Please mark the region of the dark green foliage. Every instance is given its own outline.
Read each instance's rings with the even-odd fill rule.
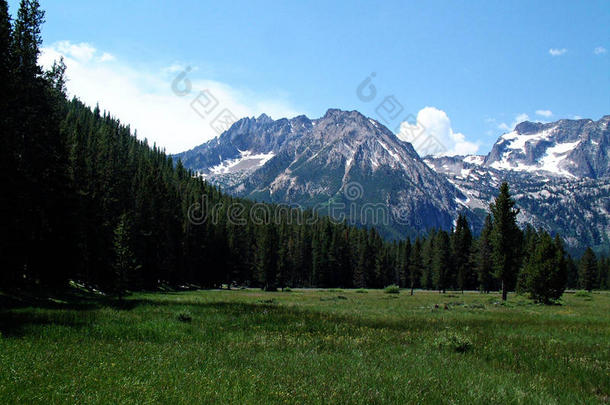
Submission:
[[[597,286],[599,289],[606,290],[610,288],[610,258],[601,258],[598,262],[598,271]]]
[[[523,270],[525,291],[529,292],[531,298],[538,302],[547,303],[558,300],[564,292],[567,282],[567,271],[564,248],[560,239],[553,240],[547,232],[542,232],[538,238],[537,242],[532,251]]]
[[[516,219],[520,209],[515,208],[515,202],[511,197],[507,183],[503,183],[500,188],[500,192],[494,203],[490,204],[490,209],[493,219],[493,226],[491,234],[491,244],[493,248],[494,267],[495,275],[501,282],[502,292],[502,299],[506,300],[508,291],[514,287],[521,262],[521,243],[522,237],[521,230],[518,228]]]
[[[580,260],[579,271],[579,286],[583,289],[590,292],[594,287],[594,283],[596,278],[597,268],[597,259],[595,254],[590,247],[585,252]]]
[[[449,235],[444,231],[439,231],[436,235],[434,245],[432,263],[432,276],[435,289],[444,292],[447,288],[450,275],[451,256]]]
[[[452,246],[453,266],[457,279],[457,288],[463,292],[466,289],[471,289],[476,288],[476,275],[470,262],[472,243],[472,234],[466,216],[461,213],[458,217],[455,230],[452,236]]]
[[[132,250],[131,241],[131,227],[128,215],[123,214],[119,217],[119,221],[114,231],[114,239],[113,243],[115,258],[114,264],[115,276],[115,284],[114,289],[121,300],[128,286],[130,277],[136,268],[136,260]]]
[[[277,290],[278,253],[277,255],[278,245],[278,236],[274,224],[268,224],[263,228],[263,232],[260,251],[259,267],[259,271],[262,276],[262,280],[261,280],[263,287],[266,291],[273,291]]]
[[[578,267],[572,257],[568,254],[566,259],[566,263],[568,278],[567,287],[572,289],[579,288],[578,281]]]
[[[12,127],[12,115],[13,111],[9,110],[14,93],[11,87],[14,83],[12,78],[11,49],[12,28],[6,0],[0,0],[0,95],[0,152],[0,181],[5,190],[0,195],[0,286],[14,284],[14,280],[16,265],[11,254],[15,249],[14,239],[17,235],[17,223],[15,213],[17,208],[16,193],[17,180],[16,133]]]
[[[413,246],[412,253],[410,257],[409,264],[409,270],[410,294],[413,295],[415,287],[419,285],[419,281],[422,271],[422,245],[421,240],[418,236]]]
[[[56,285],[65,282],[74,259],[74,241],[71,227],[74,222],[72,211],[73,196],[70,184],[65,138],[61,136],[60,123],[65,113],[62,65],[57,65],[48,75],[43,73],[37,62],[42,42],[40,30],[44,15],[36,0],[22,0],[11,30],[5,1],[0,7],[0,51],[2,55],[1,80],[3,89],[2,96],[2,167],[3,184],[10,192],[2,198],[1,207],[3,220],[1,241],[3,276],[3,282],[9,284],[37,282]]]
[[[423,243],[422,250],[422,264],[421,279],[420,281],[422,288],[429,289],[434,289],[435,287],[433,280],[433,274],[432,267],[433,269],[434,251],[434,245],[436,237],[436,230],[432,229]]]
[[[493,248],[491,242],[491,234],[493,227],[491,218],[488,214],[485,220],[485,224],[480,237],[477,242],[476,259],[475,259],[477,274],[478,284],[481,291],[488,293],[494,288],[493,277]]]

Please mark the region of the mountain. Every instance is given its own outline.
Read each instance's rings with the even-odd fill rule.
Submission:
[[[500,170],[482,165],[485,156],[453,156],[451,157],[426,157],[425,161],[439,173],[444,175],[453,184],[466,195],[466,204],[470,210],[481,218],[485,215],[487,207],[497,193],[499,185],[504,181],[509,183],[520,211],[517,219],[521,225],[529,224],[537,228],[542,228],[552,233],[558,233],[562,235],[569,250],[579,254],[584,246],[592,246],[604,252],[610,247],[610,177],[595,179],[586,177],[580,178],[569,176],[545,175],[523,171]]]
[[[598,120],[562,120],[551,123],[524,122],[500,137],[487,156],[420,157],[409,143],[399,139],[382,124],[357,112],[329,109],[322,118],[311,120],[305,116],[274,120],[264,114],[257,118],[242,118],[222,135],[176,157],[207,180],[220,185],[231,194],[261,201],[297,205],[331,215],[337,211],[355,224],[376,225],[387,236],[397,238],[424,232],[433,227],[447,229],[452,227],[458,212],[465,212],[477,232],[502,181],[508,182],[521,209],[518,221],[564,235],[568,248],[575,250],[588,244],[603,249],[610,246],[610,115]],[[383,207],[385,217],[374,213]]]
[[[610,175],[610,116],[605,116],[596,122],[589,119],[571,120],[562,120],[551,123],[522,122],[516,126],[514,130],[500,137],[484,160],[484,165],[491,168],[533,173],[542,175],[575,178],[599,178]]]
[[[359,224],[381,226],[390,237],[404,237],[405,233],[435,228],[450,228],[459,210],[464,209],[463,201],[466,197],[443,176],[436,173],[418,156],[411,144],[403,141],[380,123],[357,112],[329,109],[323,117],[312,120],[304,116],[274,121],[267,116],[241,119],[219,137],[182,154],[176,155],[184,164],[212,182],[220,184],[231,194],[267,202],[295,204]]]
[[[568,247],[577,252],[584,246],[593,246],[606,251],[610,246],[610,139],[609,116],[604,116],[598,122],[589,119],[575,120],[562,120],[551,123],[522,122],[512,131],[499,137],[487,156],[426,157],[425,162],[438,173],[443,175],[467,196],[466,204],[470,210],[480,213],[494,197],[498,187],[502,181],[507,181],[513,190],[517,204],[521,210],[518,219],[521,224],[529,224],[563,236]]]

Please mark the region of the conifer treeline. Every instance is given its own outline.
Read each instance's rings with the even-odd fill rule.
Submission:
[[[71,278],[103,290],[121,293],[126,289],[154,289],[163,286],[193,285],[212,288],[225,284],[256,286],[268,289],[285,286],[348,287],[382,287],[392,284],[410,288],[469,290],[478,289],[485,291],[522,289],[542,301],[553,299],[567,287],[608,288],[609,259],[598,260],[590,249],[577,264],[565,253],[560,239],[528,227],[523,233],[516,225],[516,211],[506,185],[501,189],[479,238],[473,237],[465,216],[458,217],[454,231],[433,230],[425,237],[402,241],[384,241],[376,230],[360,228],[318,217],[311,211],[299,212],[300,221],[292,221],[294,212],[231,197],[203,181],[155,146],[137,140],[128,127],[96,107],[93,111],[78,100],[66,101],[64,87],[64,65],[60,62],[49,72],[43,72],[37,65],[43,16],[36,0],[22,0],[17,20],[11,25],[6,1],[0,1],[0,36],[2,100],[2,135],[0,176],[6,187],[0,201],[2,227],[0,287],[28,286],[32,284],[61,285]],[[261,206],[281,215],[253,217],[252,212]]]

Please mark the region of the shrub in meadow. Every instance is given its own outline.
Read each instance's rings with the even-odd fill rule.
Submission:
[[[399,286],[395,285],[389,285],[384,288],[384,292],[390,294],[398,294],[400,291]]]

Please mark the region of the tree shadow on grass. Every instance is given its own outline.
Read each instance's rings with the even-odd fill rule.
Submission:
[[[28,335],[32,327],[43,326],[64,326],[72,328],[82,328],[91,324],[91,316],[86,320],[78,316],[64,316],[67,314],[58,311],[42,312],[26,312],[0,311],[0,333],[5,337],[22,337]]]

